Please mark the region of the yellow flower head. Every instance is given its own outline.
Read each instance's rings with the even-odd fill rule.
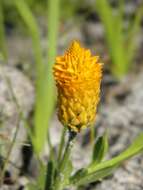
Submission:
[[[102,64],[98,62],[99,56],[91,56],[91,51],[80,46],[80,44],[76,41],[74,41],[66,52],[64,56],[59,56],[56,58],[56,62],[54,66],[54,76],[58,90],[58,116],[60,121],[65,125],[69,127],[72,131],[76,132],[80,132],[81,129],[89,126],[93,124],[95,120],[97,105],[99,101],[100,87],[101,78],[102,74]]]

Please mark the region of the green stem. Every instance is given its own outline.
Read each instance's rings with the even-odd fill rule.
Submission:
[[[64,126],[62,133],[59,147],[58,157],[58,161],[62,160],[61,159],[62,154],[64,145],[65,143],[65,136],[67,128],[65,127]]]
[[[49,137],[47,137],[49,149],[50,149],[50,159],[55,163],[56,160],[55,159],[54,148],[52,144],[49,132],[48,131],[48,135],[47,136]]]
[[[65,174],[67,167],[68,161],[70,156],[71,150],[73,146],[73,141],[76,135],[77,134],[73,132],[69,132],[69,137],[64,153],[63,157],[59,165],[59,168],[57,173],[57,177],[56,177],[53,190],[62,190],[64,188],[65,184]]]

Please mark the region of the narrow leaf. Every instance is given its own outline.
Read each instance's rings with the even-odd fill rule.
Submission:
[[[94,166],[95,165],[90,166],[82,171],[82,175],[78,175],[77,177],[77,173],[70,178],[70,182],[71,184],[82,185],[89,183],[94,182],[101,179],[102,178],[107,176],[111,174],[116,168],[122,164],[122,162],[137,154],[142,152],[143,150],[143,133],[141,133],[133,142],[129,147],[118,156],[110,160],[106,161],[103,162],[99,164]]]
[[[93,149],[93,158],[92,156],[93,163],[91,164],[95,164],[93,165],[100,163],[104,158],[108,150],[108,143],[107,132],[105,132],[103,136],[99,137],[96,143],[95,144],[95,145]]]
[[[59,4],[60,0],[54,0],[56,1],[50,0],[48,2],[48,27],[48,43],[49,41],[48,47],[49,45],[48,52],[48,61],[47,59],[45,64],[44,60],[40,41],[40,32],[35,18],[32,12],[27,4],[25,0],[14,0],[14,2],[19,13],[26,25],[28,29],[31,36],[36,64],[36,91],[35,113],[34,118],[34,134],[32,138],[33,143],[36,153],[38,154],[41,152],[47,138],[48,129],[49,121],[51,118],[54,106],[55,101],[54,97],[54,83],[52,73],[52,65],[53,65],[56,53],[56,49],[57,37],[58,30],[59,8]]]
[[[87,170],[86,169],[82,171],[81,171],[80,175],[76,175],[76,177],[72,177],[70,182],[75,185],[77,186],[84,185],[100,180],[105,177],[111,175],[115,169],[116,169],[118,165],[113,165],[115,166],[109,167],[104,168],[92,173],[87,174]]]

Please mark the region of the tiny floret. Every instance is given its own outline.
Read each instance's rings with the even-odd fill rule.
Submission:
[[[56,58],[56,62],[54,66],[54,76],[56,83],[58,91],[58,117],[62,124],[66,126],[71,130],[75,132],[80,132],[81,129],[86,128],[92,125],[95,121],[96,115],[97,105],[99,101],[100,93],[100,86],[102,74],[102,65],[104,64],[98,62],[100,57],[96,56],[92,56],[90,50],[83,48],[76,40],[70,46],[63,56],[59,56]]]

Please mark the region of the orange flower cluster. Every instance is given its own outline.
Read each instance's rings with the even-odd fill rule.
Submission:
[[[99,58],[98,56],[91,56],[91,51],[80,46],[80,44],[76,41],[74,41],[64,55],[56,58],[56,62],[54,66],[54,76],[58,90],[58,114],[59,120],[71,130],[75,132],[80,132],[81,128],[86,128],[94,123],[96,115],[97,105],[99,101],[100,91],[100,86],[102,74],[102,64],[98,62]]]

